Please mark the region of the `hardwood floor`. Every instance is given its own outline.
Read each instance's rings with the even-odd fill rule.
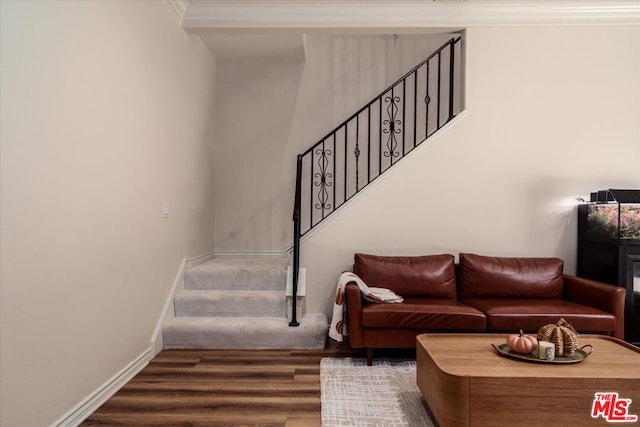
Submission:
[[[163,350],[140,373],[80,425],[84,427],[112,425],[138,426],[320,426],[320,360],[324,357],[364,357],[363,353],[343,346],[336,346],[319,351]]]

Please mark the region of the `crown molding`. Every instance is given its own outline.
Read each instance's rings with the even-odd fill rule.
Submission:
[[[192,31],[207,30],[238,31],[257,30],[299,30],[303,31],[353,29],[408,29],[522,26],[607,25],[640,25],[640,2],[636,0],[528,1],[443,0],[437,1],[415,0],[347,0],[343,1],[283,0],[169,0],[186,4],[182,22],[185,29]]]
[[[179,17],[181,19],[183,19],[188,6],[188,0],[167,0]]]

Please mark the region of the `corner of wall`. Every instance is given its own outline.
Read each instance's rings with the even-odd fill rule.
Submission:
[[[52,426],[61,427],[74,427],[79,425],[145,367],[153,357],[153,348],[149,347],[138,356],[120,371],[99,387],[91,394],[69,411],[53,423]]]

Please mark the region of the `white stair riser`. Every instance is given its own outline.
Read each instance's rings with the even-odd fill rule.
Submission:
[[[286,316],[286,298],[283,291],[196,291],[188,290],[176,294],[174,303],[176,316],[232,316],[236,317],[247,316]]]
[[[225,317],[186,317],[176,318],[168,321],[163,330],[163,340],[165,348],[222,349],[321,349],[325,346],[327,327],[327,318],[322,314],[304,316],[298,327],[290,327],[286,318],[256,317],[235,318]]]
[[[286,279],[286,275],[276,280],[265,280],[258,278],[246,278],[242,280],[235,278],[221,278],[219,277],[215,279],[203,277],[196,277],[186,274],[185,277],[185,289],[194,290],[231,290],[235,289],[252,290],[281,290],[285,293]]]
[[[248,261],[244,264],[214,259],[215,260],[186,269],[184,279],[186,289],[201,290],[229,290],[234,289],[257,290],[284,290],[287,282],[287,261],[283,259],[269,260],[260,259]]]

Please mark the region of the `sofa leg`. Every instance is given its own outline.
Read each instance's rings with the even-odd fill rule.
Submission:
[[[372,366],[373,360],[373,348],[367,348],[366,351],[367,364],[368,366]]]

